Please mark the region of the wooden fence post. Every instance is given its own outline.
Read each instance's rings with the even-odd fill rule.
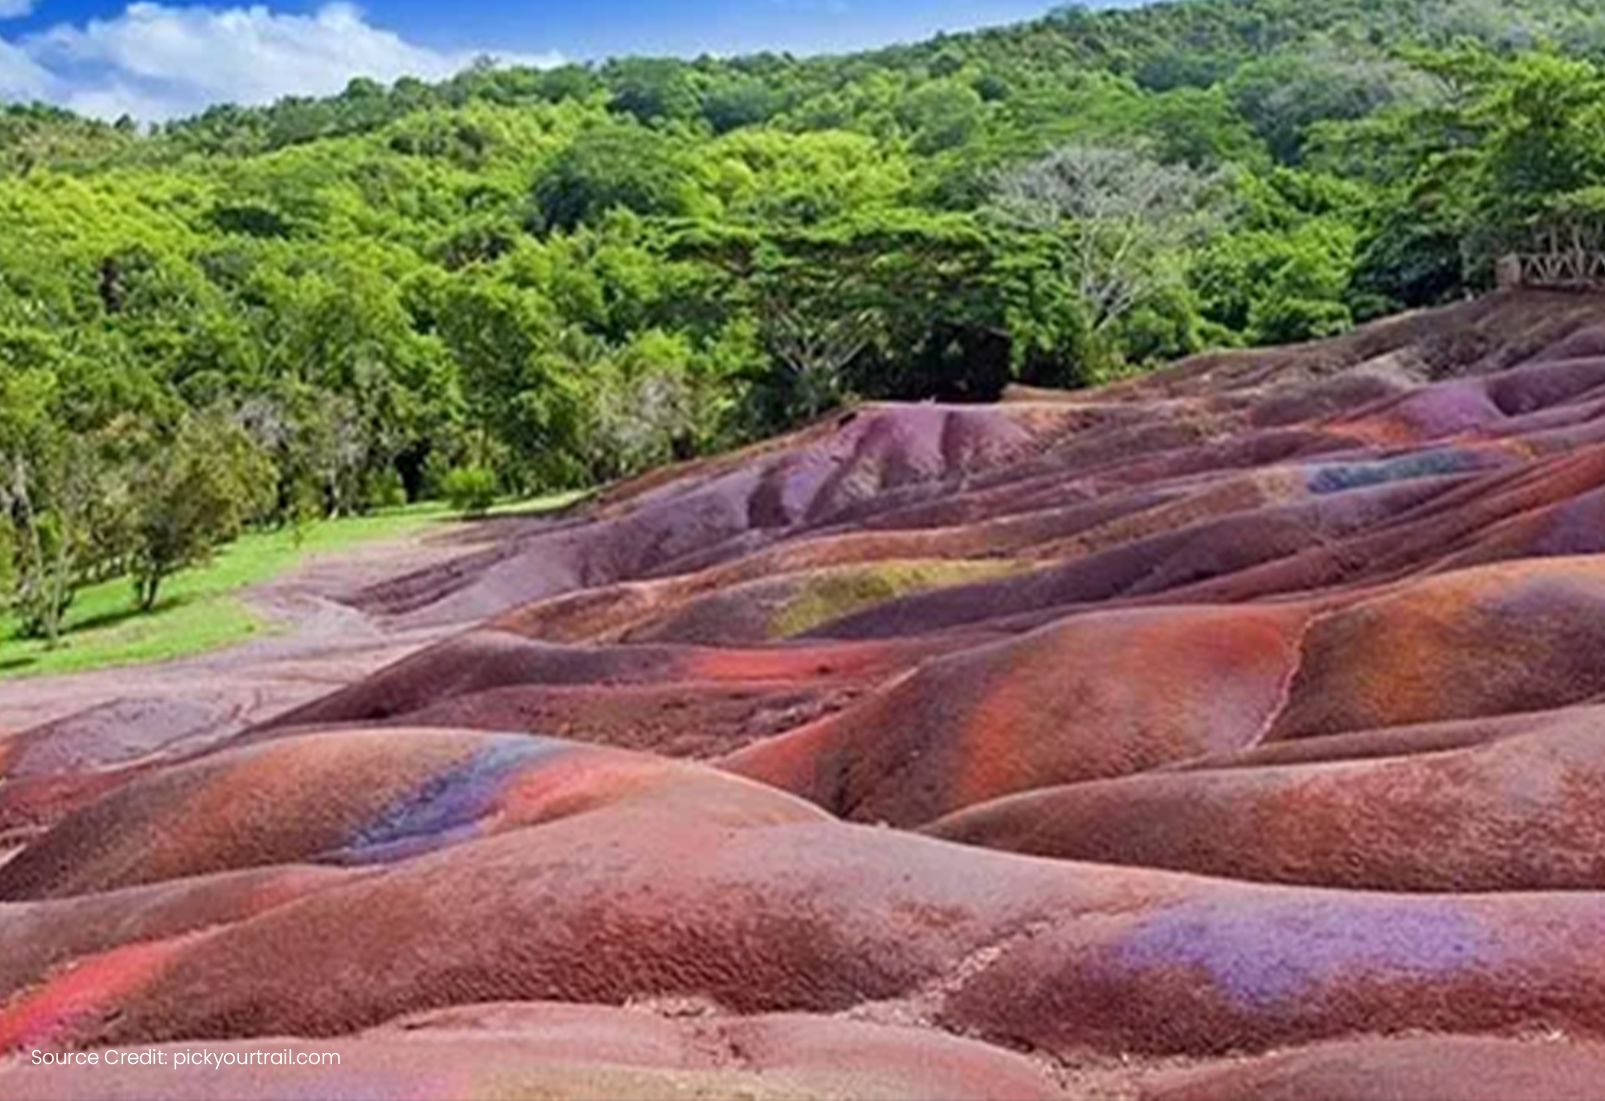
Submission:
[[[1509,290],[1519,288],[1523,283],[1523,266],[1522,259],[1519,254],[1512,253],[1503,255],[1496,261],[1496,275],[1498,290]]]

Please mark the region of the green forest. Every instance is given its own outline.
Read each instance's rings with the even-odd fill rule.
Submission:
[[[471,511],[498,497],[587,486],[782,430],[856,399],[989,401],[1011,382],[1076,388],[1208,348],[1290,342],[1330,335],[1387,312],[1451,300],[1490,286],[1496,257],[1563,226],[1591,233],[1605,210],[1605,13],[1590,0],[1189,0],[1115,12],[1063,7],[1032,23],[844,57],[632,58],[539,71],[479,65],[442,84],[353,82],[341,96],[218,109],[157,127],[90,121],[41,104],[0,107],[0,588],[23,632],[53,638],[79,586],[127,577],[132,602],[154,607],[165,579],[244,530],[443,497]]]

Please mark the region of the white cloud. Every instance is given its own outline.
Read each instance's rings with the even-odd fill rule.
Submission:
[[[19,18],[30,14],[34,6],[33,0],[0,0],[0,19]]]
[[[30,100],[46,97],[51,84],[50,76],[23,51],[0,38],[0,100]]]
[[[354,76],[391,82],[405,75],[436,81],[456,74],[481,55],[481,51],[443,52],[409,42],[394,32],[368,23],[358,8],[334,2],[309,15],[282,13],[260,6],[218,9],[135,2],[116,18],[57,26],[7,45],[0,39],[0,98],[21,98],[7,87],[7,55],[19,55],[43,90],[30,93],[103,118],[128,113],[147,121],[189,114],[215,103],[265,104],[287,95],[326,95],[340,92]],[[549,66],[562,60],[554,55],[534,57],[503,54],[498,61]]]

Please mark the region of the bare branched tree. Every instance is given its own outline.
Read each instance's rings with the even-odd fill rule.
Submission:
[[[1172,276],[1165,262],[1167,256],[1213,231],[1221,219],[1219,178],[1180,164],[1161,164],[1135,148],[1074,144],[998,177],[992,208],[994,215],[1017,228],[1054,235],[1062,244],[1068,274],[1089,311],[1095,332],[1104,330],[1158,292]]]
[[[771,351],[791,375],[799,406],[797,411],[803,420],[813,419],[837,403],[841,397],[843,373],[873,340],[877,330],[878,316],[874,310],[860,309],[833,314],[772,303],[766,313],[766,330]]]

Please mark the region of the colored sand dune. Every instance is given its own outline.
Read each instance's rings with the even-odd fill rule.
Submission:
[[[868,406],[769,445],[616,486],[570,523],[521,528],[480,552],[352,594],[354,609],[393,630],[459,625],[448,639],[218,744],[185,736],[204,716],[181,701],[103,705],[0,742],[0,1096],[1006,1098],[1578,1098],[1596,1095],[1605,1067],[1605,432],[1605,301],[1581,295],[1508,294],[1382,324],[1318,346],[1204,356],[1149,377],[1075,395],[1021,390],[994,407]],[[141,1065],[39,1068],[31,1051],[139,1053]],[[339,1066],[272,1067],[241,1055],[339,1051]],[[161,1065],[180,1050],[233,1063],[195,1074]]]

